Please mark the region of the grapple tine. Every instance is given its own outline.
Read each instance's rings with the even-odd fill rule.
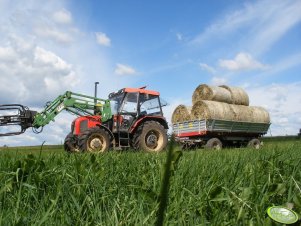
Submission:
[[[0,136],[8,136],[17,135],[21,134],[25,132],[27,128],[31,127],[34,119],[34,115],[38,112],[29,110],[28,107],[18,104],[6,104],[4,105],[0,105]],[[8,130],[3,133],[2,130]],[[10,131],[12,129],[15,131]]]

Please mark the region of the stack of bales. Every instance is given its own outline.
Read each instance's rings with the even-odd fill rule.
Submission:
[[[190,120],[201,119],[217,119],[235,121],[247,122],[266,123],[270,123],[270,119],[269,114],[265,109],[261,107],[249,106],[249,98],[247,94],[243,89],[238,87],[220,86],[209,86],[204,84],[200,84],[195,90],[193,94],[192,99],[193,107],[188,107],[183,105],[179,105],[174,111],[172,115],[172,123],[177,123]]]

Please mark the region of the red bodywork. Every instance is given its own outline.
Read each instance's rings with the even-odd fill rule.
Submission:
[[[175,134],[175,136],[180,138],[185,137],[190,137],[202,135],[206,135],[207,133],[207,131],[199,131],[197,132],[190,132]]]
[[[72,131],[74,135],[78,135],[80,134],[82,129],[92,128],[97,126],[100,125],[101,125],[101,116],[96,115],[94,116],[83,116],[76,118],[72,124]]]
[[[102,124],[101,121],[101,116],[84,116],[76,118],[72,124],[72,130],[74,135],[79,135],[81,134],[83,129],[92,128],[93,128]],[[139,126],[141,122],[146,120],[150,119],[158,121],[165,121],[164,117],[148,116],[146,116],[141,118],[134,123],[129,131],[131,133]],[[113,125],[112,132],[116,132],[117,126],[117,122],[118,120],[120,125],[121,124],[123,120],[123,117],[114,115],[113,118]]]

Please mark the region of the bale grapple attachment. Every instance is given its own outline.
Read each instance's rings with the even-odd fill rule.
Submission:
[[[0,105],[0,136],[9,136],[21,134],[25,132],[27,128],[32,127],[33,122],[34,120],[34,116],[35,116],[37,112],[35,111],[29,110],[28,107],[18,104],[7,104],[5,105]]]

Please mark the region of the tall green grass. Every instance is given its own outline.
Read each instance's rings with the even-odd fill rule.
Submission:
[[[110,152],[102,155],[84,154],[67,155],[62,149],[49,150],[45,146],[42,151],[17,148],[0,151],[0,225],[153,225],[157,222],[158,212],[162,198],[162,183],[165,173],[167,152],[158,154],[135,152]],[[210,151],[200,150],[185,152],[181,155],[178,149],[173,149],[169,168],[168,189],[168,196],[163,217],[165,225],[267,225],[272,223],[266,216],[266,208],[273,205],[284,205],[292,203],[296,212],[301,213],[301,141],[288,142],[268,142],[262,150],[258,151],[247,149],[227,149],[219,151]]]

